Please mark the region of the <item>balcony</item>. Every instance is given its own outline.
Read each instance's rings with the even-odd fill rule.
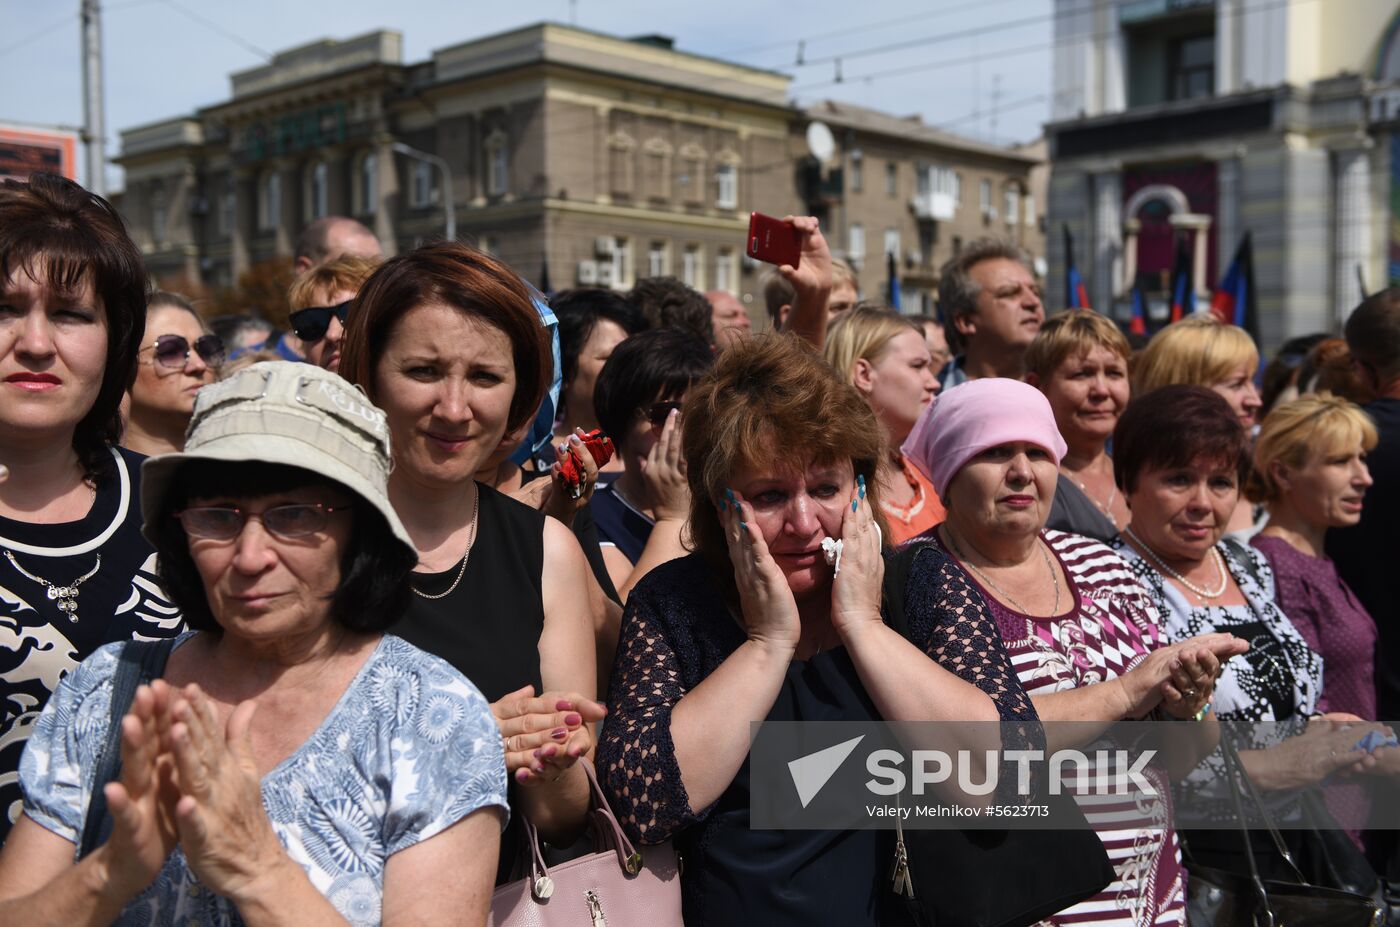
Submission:
[[[943,221],[950,220],[954,217],[955,209],[955,203],[951,194],[935,192],[921,192],[911,198],[910,207],[919,221],[927,221],[934,220]]]

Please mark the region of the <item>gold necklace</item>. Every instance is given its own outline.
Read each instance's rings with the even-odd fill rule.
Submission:
[[[447,590],[438,594],[432,594],[424,593],[410,582],[410,587],[414,593],[425,599],[432,600],[438,600],[446,597],[455,591],[464,576],[469,557],[477,535],[477,528],[479,505],[479,501],[481,494],[481,488],[476,486],[475,491],[470,527],[470,536],[456,576]]]
[[[1210,551],[1220,576],[1219,587],[1213,591],[1196,585],[1170,566],[1132,530],[1130,525],[1124,528],[1124,533],[1134,541],[1137,546],[1153,564],[1187,589],[1202,599],[1214,599],[1223,595],[1228,585],[1229,575],[1218,548],[1213,546]]]
[[[989,587],[1017,609],[1022,615],[1035,616],[1028,609],[993,581],[980,569],[970,561],[959,545],[950,526],[945,521],[944,526],[950,545],[958,559],[971,570]],[[1037,536],[1036,543],[1042,554],[1046,566],[1050,573],[1054,590],[1054,602],[1049,617],[1053,617],[1059,614],[1060,590],[1057,573],[1048,552],[1041,539]]]

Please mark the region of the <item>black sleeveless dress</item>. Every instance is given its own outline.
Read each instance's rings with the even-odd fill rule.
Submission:
[[[490,703],[528,683],[543,691],[538,646],[544,623],[541,580],[545,515],[478,482],[479,503],[477,535],[461,581],[450,594],[435,600],[415,594],[407,614],[388,630],[450,663],[477,686]],[[451,588],[460,567],[456,564],[441,573],[413,573],[411,581],[416,590],[434,596]]]

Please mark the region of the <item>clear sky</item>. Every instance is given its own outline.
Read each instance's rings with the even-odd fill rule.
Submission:
[[[403,32],[406,63],[425,60],[434,49],[548,19],[621,36],[658,33],[674,37],[677,49],[780,70],[793,76],[792,94],[803,105],[830,97],[903,115],[921,114],[926,122],[971,137],[1007,143],[1033,140],[1049,112],[1052,0],[714,0],[689,4],[664,0],[492,0],[340,0],[334,3],[288,0],[103,0],[108,155],[117,154],[120,129],[186,114],[229,98],[229,73],[263,64],[267,55],[324,37],[346,38],[384,27]],[[78,126],[82,120],[79,0],[0,0],[0,121]],[[109,182],[119,187],[119,171],[112,169]],[[805,63],[797,65],[800,42]]]

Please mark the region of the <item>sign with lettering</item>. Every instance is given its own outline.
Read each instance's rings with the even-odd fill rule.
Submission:
[[[78,179],[76,157],[77,136],[74,132],[57,129],[12,126],[0,124],[0,178],[27,179],[30,174],[38,172],[56,173],[75,181]]]
[[[282,116],[273,120],[256,122],[244,129],[243,159],[249,162],[312,151],[343,142],[347,140],[347,122],[346,103],[339,101]]]

